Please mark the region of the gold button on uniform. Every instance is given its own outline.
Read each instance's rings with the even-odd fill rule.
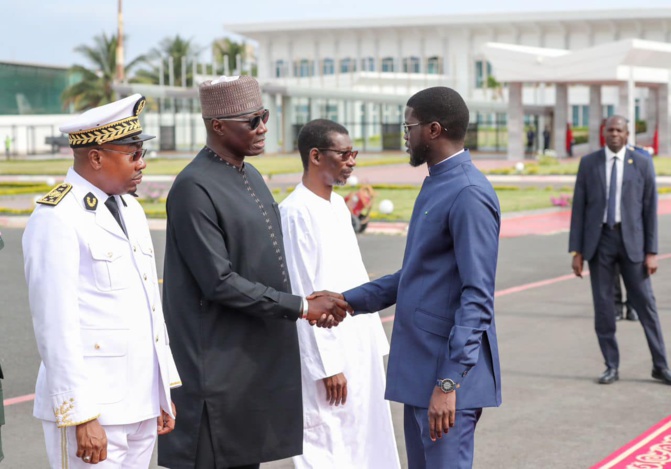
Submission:
[[[145,274],[144,273],[143,277],[146,282],[147,279],[147,275]]]
[[[159,336],[157,334],[155,340],[158,344],[159,340]]]
[[[136,252],[137,251],[137,247],[135,246],[133,246],[133,251]]]
[[[97,344],[97,342],[94,346],[95,349],[98,350],[101,348],[100,344]]]
[[[107,255],[108,258],[111,258],[113,256],[113,252],[108,252]]]

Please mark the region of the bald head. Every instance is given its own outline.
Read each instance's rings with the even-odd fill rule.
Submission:
[[[605,132],[605,138],[607,147],[613,152],[616,153],[620,151],[627,143],[629,135],[627,119],[619,115],[613,115],[607,119],[604,132]]]

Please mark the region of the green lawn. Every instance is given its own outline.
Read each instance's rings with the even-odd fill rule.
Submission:
[[[515,168],[515,163],[509,167],[490,170],[485,172],[488,174],[504,174],[553,175],[573,175],[577,174],[579,159],[569,160],[562,160],[559,163],[555,158],[546,156],[539,159],[539,161],[531,162],[524,161],[525,168],[523,172],[519,173]],[[671,175],[671,157],[655,157],[654,163],[656,174],[666,176]]]
[[[375,194],[375,201],[371,215],[374,220],[395,221],[409,221],[414,203],[420,188],[392,189],[376,189]],[[571,191],[552,190],[533,188],[524,188],[512,187],[499,188],[497,192],[503,213],[540,209],[552,207],[550,197],[565,194],[570,195]],[[165,207],[164,202],[151,203],[140,200],[149,216],[160,218],[165,216]],[[383,215],[377,212],[380,200],[389,199],[394,203],[394,212],[389,215]],[[279,204],[289,193],[274,191],[274,197]],[[352,188],[342,188],[337,191],[343,196],[349,192]]]
[[[72,158],[65,159],[45,160],[36,161],[32,160],[20,160],[0,161],[0,175],[64,175],[72,164]],[[263,174],[267,175],[289,173],[297,173],[302,172],[302,164],[298,154],[280,155],[252,157],[247,160],[252,164]],[[189,163],[190,159],[175,159],[157,158],[155,159],[147,159],[147,167],[144,172],[149,175],[176,175]],[[394,164],[407,163],[408,159],[407,155],[397,154],[376,153],[359,156],[356,163],[359,167]]]

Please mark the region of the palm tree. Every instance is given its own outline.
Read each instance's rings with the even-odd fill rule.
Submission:
[[[228,67],[231,74],[237,67],[237,56],[240,55],[242,64],[243,64],[247,58],[247,48],[246,43],[239,43],[234,41],[229,38],[216,39],[212,44],[212,51],[214,57],[218,64],[223,64],[225,55],[228,59]],[[242,74],[242,70],[238,72]],[[252,75],[254,75],[253,70],[252,71]]]
[[[116,94],[112,87],[115,78],[116,68],[116,59],[117,39],[116,35],[108,36],[104,33],[94,38],[94,46],[82,45],[76,47],[74,51],[85,57],[92,67],[76,64],[71,67],[70,71],[74,77],[79,78],[79,80],[64,90],[61,97],[65,109],[72,105],[77,112],[109,103],[116,100]],[[144,57],[138,57],[125,66],[127,72],[137,65]]]
[[[168,37],[162,40],[158,47],[153,49],[145,55],[144,63],[150,67],[139,70],[131,80],[130,82],[152,84],[159,84],[161,71],[157,63],[162,63],[163,84],[169,85],[170,69],[169,57],[173,58],[174,86],[188,86],[193,85],[193,62],[201,50],[198,46],[192,43],[192,39],[186,39],[177,35],[173,38]],[[182,68],[184,64],[186,81],[182,84],[182,77],[183,75]],[[183,64],[182,57],[186,58]]]

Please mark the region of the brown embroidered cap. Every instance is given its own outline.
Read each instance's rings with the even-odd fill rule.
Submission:
[[[257,80],[250,76],[229,77],[223,76],[215,80],[209,80],[200,85],[199,92],[203,118],[229,117],[233,117],[250,113],[263,109],[263,105],[260,87]]]

